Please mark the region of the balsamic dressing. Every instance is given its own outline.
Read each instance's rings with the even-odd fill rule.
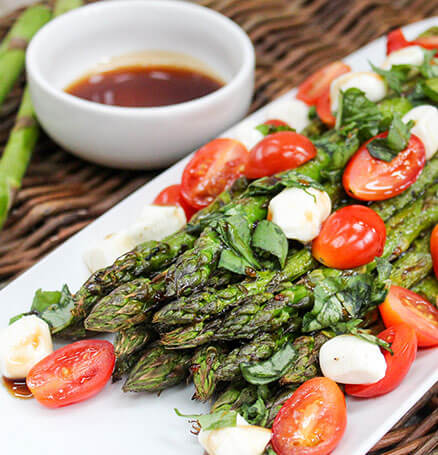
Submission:
[[[10,379],[2,376],[2,381],[4,385],[10,394],[17,398],[24,399],[29,399],[34,397],[26,385],[26,379]]]
[[[65,89],[66,92],[80,98],[102,104],[127,107],[152,107],[173,105],[200,98],[213,92],[222,87],[223,83],[202,72],[175,66],[154,66],[132,65],[116,68],[111,70],[93,74],[86,76],[74,82]]]

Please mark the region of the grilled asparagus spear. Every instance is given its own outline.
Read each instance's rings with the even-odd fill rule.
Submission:
[[[430,275],[418,283],[412,288],[413,292],[417,293],[425,298],[436,306],[438,307],[438,280],[434,276]]]
[[[195,387],[196,391],[193,398],[202,401],[206,401],[212,397],[216,387],[215,374],[217,368],[220,364],[225,354],[225,350],[220,346],[207,345],[197,349],[192,359],[190,369]]]
[[[131,371],[123,387],[123,392],[158,392],[172,386],[179,384],[188,376],[190,363],[192,355],[191,351],[169,351],[159,344],[153,344],[144,352]]]
[[[113,378],[113,382],[120,380],[123,375],[129,372],[134,365],[138,361],[141,354],[140,352],[153,337],[153,333],[148,326],[141,324],[124,331],[122,331],[117,334],[114,344],[114,349],[116,358],[116,362],[112,378]]]

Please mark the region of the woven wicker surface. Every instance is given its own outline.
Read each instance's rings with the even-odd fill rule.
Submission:
[[[198,0],[199,4],[212,8],[232,18],[246,30],[255,45],[257,56],[256,89],[251,109],[255,110],[296,85],[317,68],[335,59],[341,58],[393,28],[438,14],[438,0],[297,0]],[[8,280],[29,267],[56,246],[78,231],[150,179],[156,173],[115,171],[89,164],[66,153],[44,136],[40,141],[6,226],[0,234],[0,282]],[[438,455],[438,384],[374,447],[372,452],[386,455],[429,454]],[[0,112],[0,147],[4,146],[20,99],[22,83],[18,85]],[[18,11],[0,19],[0,38],[5,34],[19,13]]]

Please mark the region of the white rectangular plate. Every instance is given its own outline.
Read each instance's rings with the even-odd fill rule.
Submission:
[[[10,396],[4,388],[0,387],[0,432],[3,436],[0,445],[4,453],[21,455],[27,453],[50,455],[105,454],[140,454],[171,455],[175,454],[200,455],[202,451],[195,438],[189,433],[190,427],[186,420],[176,416],[173,411],[175,407],[185,413],[207,412],[208,407],[191,401],[192,387],[178,387],[164,391],[160,397],[149,394],[122,394],[119,383],[110,385],[96,397],[83,403],[57,410],[46,409],[33,400],[18,400]],[[168,185],[178,182],[187,157],[137,191],[54,251],[0,292],[0,327],[7,326],[10,316],[29,310],[35,289],[56,290],[65,282],[75,291],[88,276],[82,257],[83,251],[96,240],[129,225],[144,204],[150,203],[159,191]],[[438,379],[438,350],[422,350],[408,375],[400,387],[388,395],[372,400],[348,399],[348,428],[342,441],[333,454],[338,455],[363,455],[405,414]],[[365,70],[369,68],[368,61],[378,64],[383,60],[385,51],[385,38],[380,38],[344,59],[355,70]],[[409,39],[429,27],[438,24],[438,16],[404,28]],[[249,117],[256,125],[264,120],[265,107]],[[293,90],[281,98],[290,97],[296,92]],[[223,135],[233,136],[233,128]]]

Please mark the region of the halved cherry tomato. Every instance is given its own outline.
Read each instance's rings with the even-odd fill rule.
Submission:
[[[387,36],[387,52],[386,50],[387,55],[388,55],[394,51],[398,50],[411,45],[411,43],[407,40],[406,39],[401,29],[397,29],[390,32]]]
[[[329,267],[341,269],[347,269],[357,267],[369,263],[376,257],[380,257],[383,253],[386,237],[386,230],[384,222],[378,214],[368,207],[357,205],[352,205],[339,209],[327,218],[322,227],[319,236],[314,239],[312,246],[312,255],[320,262]]]
[[[300,84],[296,97],[309,105],[315,104],[320,97],[329,90],[331,82],[338,77],[343,74],[351,71],[350,66],[341,61],[336,61],[325,66],[317,71]]]
[[[386,327],[388,327],[402,323],[406,324],[413,328],[416,332],[418,344],[419,347],[429,347],[438,345],[438,309],[425,299],[419,295],[407,289],[392,285],[385,300],[379,307],[382,318]]]
[[[436,225],[432,232],[430,244],[431,254],[432,256],[435,275],[438,280],[438,225]]]
[[[181,189],[181,193],[185,201],[191,206],[198,209],[208,206],[220,193],[230,186],[236,179],[242,175],[248,160],[249,154],[245,146],[237,140],[225,138],[221,138],[213,140],[202,147],[197,151],[185,168],[182,178]]]
[[[36,399],[42,404],[51,408],[57,408],[73,404],[87,399],[101,391],[110,378],[114,367],[115,358],[113,345],[109,341],[99,340],[82,340],[63,347],[57,350],[43,359],[32,368],[27,377],[26,384]]]
[[[251,149],[248,162],[245,171],[245,176],[252,179],[273,175],[278,172],[295,168],[303,164],[316,156],[317,151],[314,145],[307,137],[292,131],[281,131],[276,133],[270,134],[264,138]]]
[[[365,398],[379,396],[390,392],[396,388],[402,381],[410,369],[415,359],[417,351],[417,340],[415,331],[405,323],[399,325],[390,327],[379,334],[379,338],[390,343],[393,354],[385,350],[383,352],[386,362],[387,367],[385,377],[375,384],[349,385],[345,385],[345,392],[350,395]]]
[[[405,151],[401,151],[392,161],[388,162],[372,157],[367,149],[367,144],[374,139],[374,138],[362,145],[349,162],[343,174],[343,185],[348,195],[356,199],[367,201],[373,201],[389,199],[403,192],[416,181],[424,166],[426,161],[425,148],[421,140],[412,133]],[[376,138],[383,138],[387,136],[387,132],[376,135]]]
[[[330,91],[329,90],[321,96],[318,100],[316,104],[316,111],[318,116],[324,124],[330,127],[334,127],[336,123],[336,117],[332,114],[331,109]]]
[[[418,45],[426,49],[438,49],[438,36],[434,36],[420,37],[410,41],[406,39],[401,29],[396,29],[388,34],[387,39],[387,55],[394,51],[410,46],[414,45]]]
[[[186,203],[181,194],[181,185],[179,184],[169,186],[160,192],[153,202],[153,204],[163,206],[177,206],[181,207],[184,211],[188,222],[193,215],[197,210]]]
[[[277,455],[326,455],[332,452],[341,439],[345,431],[347,422],[347,415],[344,395],[337,384],[329,378],[317,377],[307,381],[298,388],[291,397],[281,408],[274,421],[272,429],[273,433],[271,443]]]
[[[263,124],[267,125],[278,126],[289,126],[287,123],[281,120],[277,119],[268,119],[268,120],[263,123]]]

